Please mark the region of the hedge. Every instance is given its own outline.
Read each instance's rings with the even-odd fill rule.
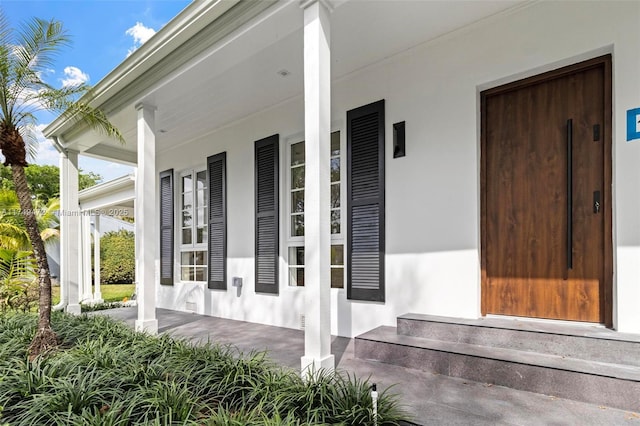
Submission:
[[[100,241],[100,266],[101,283],[108,284],[132,283],[135,279],[135,237],[133,232],[125,230],[104,233]]]

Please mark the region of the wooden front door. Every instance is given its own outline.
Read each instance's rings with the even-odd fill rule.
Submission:
[[[610,57],[607,56],[486,91],[482,93],[482,202],[481,211],[482,233],[482,313],[593,322],[611,324],[611,249],[610,143]]]

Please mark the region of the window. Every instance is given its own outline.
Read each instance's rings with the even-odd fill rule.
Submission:
[[[304,195],[305,173],[305,142],[301,141],[290,145],[289,156],[289,216],[290,220],[288,257],[289,265],[289,286],[304,286]],[[331,189],[330,201],[331,253],[331,288],[344,288],[344,243],[342,217],[343,201],[342,203],[343,185],[341,178],[341,168],[342,156],[340,131],[331,133],[330,169]]]
[[[181,173],[181,213],[180,217],[181,237],[181,253],[180,260],[182,281],[207,281],[207,261],[206,257],[207,243],[207,207],[206,203],[207,181],[207,173],[205,169],[198,171],[189,171]]]
[[[182,281],[206,281],[206,272],[207,268],[206,257],[206,251],[181,251],[181,277]]]

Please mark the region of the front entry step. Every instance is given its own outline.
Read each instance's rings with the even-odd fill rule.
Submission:
[[[522,321],[495,319],[465,320],[410,314],[398,318],[398,327],[380,327],[357,337],[355,341],[355,354],[358,358],[383,362],[481,382],[628,410],[640,411],[640,339],[634,335],[623,336],[608,330],[550,324],[529,323]]]
[[[499,318],[462,319],[416,314],[406,314],[397,318],[397,326],[398,334],[431,339],[496,347],[556,355],[572,358],[635,366],[640,367],[640,336],[631,334],[621,333],[600,326],[576,325],[566,322],[561,323]]]

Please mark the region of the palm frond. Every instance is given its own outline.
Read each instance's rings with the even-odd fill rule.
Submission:
[[[124,138],[118,128],[111,123],[105,113],[101,110],[93,107],[87,103],[82,101],[78,101],[59,95],[60,90],[46,91],[42,93],[42,97],[49,103],[49,109],[59,111],[67,120],[85,122],[90,128],[118,141],[124,143]]]
[[[0,218],[1,222],[20,226],[23,226],[23,220],[21,215],[19,202],[15,191],[8,189],[0,189]]]
[[[3,10],[0,9],[0,45],[5,46],[9,45],[10,43],[11,32],[11,28],[9,20],[5,14]]]
[[[60,236],[60,232],[59,229],[47,228],[42,231],[41,232],[41,237],[45,245],[53,243],[59,240]]]
[[[22,280],[26,278],[31,279],[35,278],[35,266],[34,259],[30,251],[0,249],[0,280],[6,283],[15,281],[16,280]]]
[[[37,213],[36,217],[42,240],[46,243],[51,243],[59,240],[60,235],[59,218],[57,214],[60,208],[60,199],[52,198],[45,204],[36,199],[34,202],[34,208]]]
[[[35,127],[35,117],[31,114],[24,114],[20,120],[21,124],[22,124],[19,128],[20,133],[24,141],[28,160],[32,161],[35,160],[38,152],[39,144]]]
[[[54,20],[48,21],[36,18],[22,24],[17,31],[13,40],[9,34],[6,38],[7,43],[3,45],[4,49],[0,53],[0,98],[0,108],[3,114],[3,121],[16,127],[20,126],[23,119],[38,110],[44,109],[38,98],[38,94],[49,87],[41,78],[42,74],[53,65],[55,58],[59,52],[61,47],[69,44],[69,38],[61,23]]]
[[[27,250],[32,246],[25,228],[11,223],[5,223],[0,223],[0,248],[14,250]]]
[[[4,237],[4,242],[0,242],[0,247],[13,248],[28,250],[31,245],[20,210],[20,206],[18,201],[17,196],[13,190],[4,189],[0,189],[0,240]],[[53,198],[45,204],[36,199],[33,203],[33,208],[35,213],[39,231],[43,241],[51,243],[59,239],[59,220],[57,213],[60,208],[60,200]]]
[[[24,70],[30,70],[34,72],[43,71],[53,66],[55,58],[60,53],[60,48],[70,44],[70,39],[68,34],[64,29],[61,22],[53,20],[48,21],[38,18],[34,18],[23,23],[18,30],[16,45],[19,47],[16,52],[20,64]]]

